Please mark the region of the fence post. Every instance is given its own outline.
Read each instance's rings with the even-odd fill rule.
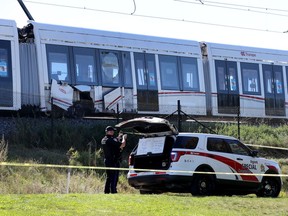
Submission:
[[[182,122],[181,113],[181,109],[180,100],[177,100],[177,104],[178,118],[178,129],[180,133],[182,130]]]
[[[238,131],[238,137],[239,141],[241,137],[240,134],[240,106],[238,106],[238,111],[237,109],[238,113],[237,111],[237,117]]]
[[[54,99],[55,98],[51,97],[51,116],[50,114],[51,118],[51,145],[54,149],[55,145],[54,147],[55,144],[54,143],[54,107],[53,109],[54,105]]]
[[[119,105],[117,102],[117,106],[116,109],[117,107],[116,113],[117,111],[116,115],[117,119],[117,125],[120,121],[120,116]]]
[[[71,172],[71,168],[68,168],[67,179],[66,192],[66,194],[69,194],[70,182]]]

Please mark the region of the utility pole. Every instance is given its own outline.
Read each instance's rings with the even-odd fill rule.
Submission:
[[[34,19],[30,13],[25,5],[22,0],[18,0],[18,2],[25,13],[29,20],[33,20],[34,22]]]

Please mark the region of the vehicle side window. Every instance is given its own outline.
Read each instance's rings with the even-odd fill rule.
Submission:
[[[191,149],[195,149],[197,146],[199,139],[198,137],[185,137],[179,136],[179,138],[178,136],[174,145],[174,148],[180,148]]]
[[[230,147],[233,154],[244,155],[248,156],[250,155],[250,151],[249,150],[247,147],[237,140],[226,140]]]
[[[225,140],[221,138],[208,138],[207,145],[207,150],[209,151],[222,152],[227,153],[231,153],[231,151]]]

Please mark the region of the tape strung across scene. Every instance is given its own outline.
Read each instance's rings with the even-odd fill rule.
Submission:
[[[288,174],[266,174],[246,173],[236,173],[216,172],[208,172],[194,171],[174,170],[166,170],[148,169],[144,169],[124,168],[106,167],[86,166],[79,166],[65,165],[45,164],[41,164],[21,163],[14,163],[2,162],[1,161],[0,166],[7,166],[28,167],[33,167],[52,168],[56,168],[77,169],[83,169],[104,170],[115,170],[124,171],[135,170],[133,171],[151,172],[168,173],[177,173],[198,174],[208,174],[235,175],[240,174],[238,175],[253,176],[264,176],[283,177],[288,177]]]
[[[280,147],[267,146],[259,145],[249,144],[245,144],[245,145],[254,147],[265,148],[275,149],[280,150],[284,150],[288,151],[288,148]]]
[[[5,166],[26,167],[34,167],[51,168],[55,168],[76,169],[82,169],[103,170],[112,170],[127,171],[131,170],[143,172],[148,172],[169,173],[177,173],[198,174],[209,174],[230,175],[236,175],[255,176],[265,176],[284,177],[288,177],[288,174],[267,174],[245,173],[237,173],[215,172],[205,172],[199,171],[169,170],[147,169],[122,168],[108,167],[86,166],[63,165],[51,164],[44,164],[22,163],[18,163],[0,162],[0,166]],[[288,151],[288,148],[277,147],[267,146],[248,144],[244,145],[263,148],[268,148]]]

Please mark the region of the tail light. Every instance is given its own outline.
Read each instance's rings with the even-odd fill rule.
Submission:
[[[171,160],[173,162],[177,162],[180,158],[181,156],[185,154],[185,152],[171,152],[171,156],[170,154]]]
[[[130,153],[128,162],[129,166],[132,166],[134,163],[134,156],[135,155],[131,154]]]

